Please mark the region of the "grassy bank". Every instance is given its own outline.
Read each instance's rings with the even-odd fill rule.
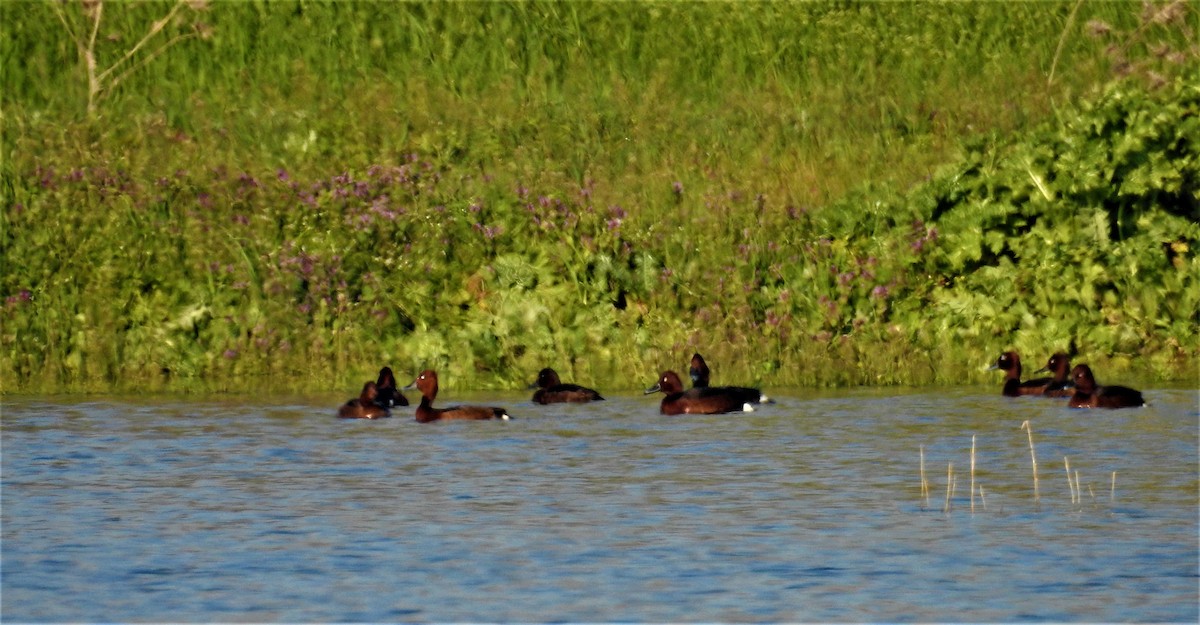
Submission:
[[[1183,26],[1120,3],[723,4],[289,3],[218,3],[201,13],[184,6],[155,41],[180,40],[87,106],[87,75],[63,22],[84,33],[90,16],[71,5],[61,21],[49,4],[2,5],[4,62],[3,257],[0,370],[6,390],[352,388],[385,362],[402,372],[435,366],[455,386],[502,387],[527,382],[542,365],[605,388],[645,386],[663,367],[681,368],[693,350],[707,354],[721,380],[786,385],[978,383],[979,365],[1014,346],[1032,363],[1072,344],[1082,359],[1149,378],[1195,378],[1198,315],[1197,90],[1173,79],[1197,68],[1194,52],[1177,61],[1153,51],[1184,49]],[[95,55],[101,68],[119,59],[172,3],[107,7]],[[1114,67],[1130,75],[1112,84]]]

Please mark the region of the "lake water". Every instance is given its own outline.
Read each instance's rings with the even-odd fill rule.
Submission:
[[[609,401],[590,405],[536,406],[527,395],[442,393],[441,405],[477,400],[508,407],[514,421],[416,425],[409,407],[387,421],[340,421],[332,415],[346,396],[255,398],[6,398],[2,405],[2,620],[13,621],[505,621],[1197,621],[1200,617],[1200,467],[1197,390],[1147,390],[1148,408],[1110,411],[1067,410],[1063,400],[1003,399],[994,388],[779,393],[776,402],[750,414],[668,417],[657,414],[658,396],[611,392]],[[1026,420],[1031,426],[1038,466],[1040,501],[1035,498]],[[972,435],[976,446],[974,507],[970,496]],[[922,448],[930,493],[921,496]],[[951,462],[956,486],[948,501],[945,487]],[[1080,487],[1068,486],[1065,456]]]

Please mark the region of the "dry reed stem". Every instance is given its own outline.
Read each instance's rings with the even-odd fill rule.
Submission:
[[[929,484],[926,476],[924,448],[922,444],[919,448],[920,454],[920,469],[921,491],[923,498],[925,507],[928,508],[930,495],[929,488]]]
[[[1113,471],[1111,475],[1110,496],[1110,503],[1114,501],[1115,497],[1115,487],[1117,472]]]
[[[1020,427],[1027,432],[1030,451],[1033,476],[1033,480],[1035,497],[1035,502],[1040,502],[1040,489],[1037,468],[1037,464],[1034,445],[1032,437],[1032,430],[1029,420],[1025,420]]]
[[[1068,457],[1064,456],[1064,465],[1067,477],[1071,502],[1073,504],[1075,504],[1077,499],[1076,494],[1075,486],[1072,480],[1072,475]]]
[[[971,512],[974,513],[975,509],[975,493],[976,483],[975,476],[976,454],[976,435],[972,435],[972,442],[970,458],[970,494],[971,492],[970,506]]]
[[[978,488],[979,490],[979,494],[982,507],[985,512],[987,509],[986,500],[983,486],[980,484]]]
[[[952,462],[947,464],[948,465],[945,502],[943,512],[948,513],[950,509],[950,506],[954,481],[953,470],[953,464]]]

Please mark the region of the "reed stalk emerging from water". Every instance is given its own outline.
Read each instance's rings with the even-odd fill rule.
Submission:
[[[928,508],[930,503],[930,491],[925,469],[925,460],[924,447],[922,444],[919,448],[920,456],[920,470],[921,492],[925,507]]]
[[[1111,475],[1110,494],[1110,504],[1115,500],[1115,485],[1117,473],[1116,471],[1113,471]]]
[[[1072,473],[1071,471],[1068,457],[1064,456],[1064,467],[1066,472],[1071,501],[1072,505],[1078,503],[1077,484],[1072,481]]]
[[[971,494],[970,505],[971,512],[974,513],[975,509],[975,491],[976,487],[975,472],[976,436],[972,434],[972,442],[970,458],[970,490]]]
[[[949,462],[948,465],[946,490],[946,494],[943,512],[947,514],[950,510],[954,484],[953,462]]]
[[[1027,432],[1030,451],[1032,468],[1035,499],[1035,503],[1040,502],[1040,492],[1036,457],[1032,434],[1031,426],[1029,420],[1024,420],[1020,427]]]

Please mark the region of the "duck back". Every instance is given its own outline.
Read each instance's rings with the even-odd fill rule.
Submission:
[[[393,372],[390,368],[385,366],[380,371],[376,383],[378,395],[376,401],[379,405],[388,408],[398,406],[409,406],[408,400],[398,388]]]
[[[605,400],[596,390],[569,383],[562,383],[557,373],[552,368],[545,368],[539,374],[537,379],[531,387],[539,389],[532,396],[532,401],[539,404],[562,403],[568,402],[579,403]]]
[[[505,409],[496,407],[470,406],[455,406],[444,408],[436,408],[432,406],[438,392],[438,380],[436,372],[432,370],[424,370],[409,386],[414,387],[421,391],[422,398],[415,412],[415,418],[417,422],[424,423],[447,420],[489,420],[493,419],[508,420],[511,418]]]
[[[647,389],[646,393],[662,392],[665,396],[660,405],[660,412],[665,415],[694,414],[715,414],[744,411],[748,412],[753,410],[751,405],[734,394],[719,392],[719,389],[694,388],[684,391],[679,376],[672,371],[665,371],[654,386]]]
[[[1097,383],[1091,370],[1085,363],[1073,368],[1071,376],[1075,386],[1075,391],[1068,403],[1069,407],[1076,408],[1123,408],[1144,406],[1145,402],[1141,392],[1128,387],[1117,385],[1102,386]]]
[[[377,388],[375,382],[367,382],[358,398],[351,399],[341,406],[338,411],[338,417],[345,419],[376,419],[390,416],[388,410],[377,404]]]
[[[692,380],[693,389],[701,389],[714,394],[724,394],[733,396],[739,399],[744,403],[771,403],[771,399],[762,393],[760,389],[750,387],[730,386],[710,387],[710,378],[711,372],[702,356],[698,353],[694,353],[689,368],[689,375]]]

